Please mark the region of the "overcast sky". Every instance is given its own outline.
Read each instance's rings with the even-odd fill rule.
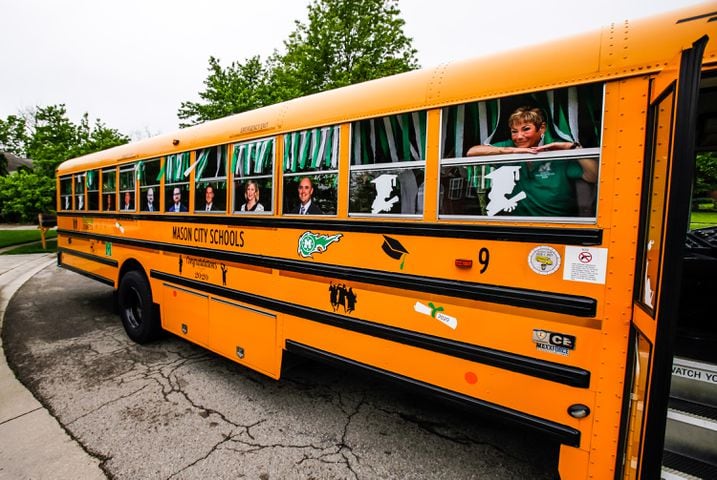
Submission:
[[[283,51],[283,42],[294,29],[294,20],[305,22],[308,0],[10,0],[0,0],[0,20],[2,27],[0,46],[0,119],[30,107],[64,103],[74,123],[87,111],[91,120],[99,118],[108,126],[136,139],[174,130],[178,127],[177,111],[182,101],[197,101],[206,76],[209,56],[219,57],[223,66],[258,54],[264,59],[276,49]],[[596,28],[610,23],[700,3],[696,0],[439,0],[400,0],[406,35],[412,38],[421,65],[427,67],[452,60],[476,56]]]

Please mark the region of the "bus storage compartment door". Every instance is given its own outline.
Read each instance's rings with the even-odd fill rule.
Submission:
[[[208,348],[208,296],[204,294],[173,285],[164,283],[162,289],[161,315],[163,328],[181,337]]]
[[[247,305],[240,304],[236,302],[212,297],[209,304],[210,336],[211,348],[226,357],[276,379],[280,377],[280,360],[279,349],[276,344],[276,315]]]

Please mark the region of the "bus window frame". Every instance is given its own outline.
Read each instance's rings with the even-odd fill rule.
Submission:
[[[81,211],[87,211],[86,192],[86,172],[80,172],[73,175],[73,194],[76,200],[76,204],[73,204],[74,210]],[[81,191],[78,193],[78,186]]]
[[[232,215],[272,215],[275,210],[277,184],[276,179],[276,165],[278,136],[274,135],[251,139],[230,144],[231,148],[228,153],[227,170],[227,192],[231,191],[231,195],[227,194],[227,204]],[[244,175],[241,169],[241,163],[237,157],[236,161],[236,165],[234,165],[235,158],[234,157],[237,148],[251,144],[255,144],[259,142],[263,142],[272,140],[271,152],[269,157],[271,161],[266,170],[268,173],[249,175]],[[259,202],[265,210],[262,211],[242,211],[241,207],[245,202],[244,192],[245,184],[249,181],[254,181],[260,186],[260,197]],[[261,191],[265,189],[265,180],[267,177],[272,185],[270,194],[265,194],[263,198],[268,198],[271,203],[270,208],[267,208],[266,201],[262,201]],[[257,180],[263,180],[262,184]],[[231,183],[231,189],[228,187]]]
[[[429,127],[428,122],[430,109],[425,108],[404,112],[393,113],[377,117],[358,119],[348,123],[349,132],[348,159],[348,182],[345,199],[347,207],[347,217],[352,218],[393,218],[422,219],[424,215],[424,207],[423,194],[426,178],[428,138]],[[422,138],[416,137],[420,160],[411,160],[386,161],[363,164],[353,163],[354,148],[356,125],[364,121],[378,121],[385,122],[385,119],[398,118],[403,115],[411,117],[415,114],[423,117],[424,130]],[[352,210],[352,181],[355,173],[367,172],[396,171],[395,183],[401,182],[398,177],[403,171],[421,170],[422,176],[422,182],[416,181],[416,198],[415,212],[411,213],[395,212],[368,212]],[[395,186],[384,200],[390,201],[392,198],[399,197],[395,203],[401,203],[399,186]],[[416,125],[412,124],[408,127],[411,132],[415,134]],[[377,201],[379,193],[377,186],[376,195],[371,205]],[[398,195],[390,196],[394,191],[398,191]],[[380,177],[378,174],[371,182]],[[416,180],[420,178],[414,174]],[[411,143],[410,148],[414,147]]]
[[[100,180],[101,178],[100,169],[93,169],[85,171],[86,178],[86,182],[89,181],[89,177],[96,176],[96,188],[91,190],[88,184],[86,184],[86,197],[87,211],[96,212],[100,210],[101,202],[101,189]],[[97,203],[97,208],[91,208],[92,197],[94,193],[94,199]]]
[[[163,183],[163,175],[158,179],[155,177],[150,180],[157,183],[142,183],[146,181],[146,177],[142,177],[136,176],[135,183],[138,193],[137,205],[140,212],[151,213],[159,213],[163,212],[162,206],[163,194],[162,181]],[[152,212],[142,207],[143,198],[146,202],[146,193],[151,187],[153,190],[155,208]],[[136,162],[135,166],[142,164],[146,165],[154,162],[158,162],[157,174],[162,173],[163,157],[159,156],[160,157],[154,157]]]
[[[161,209],[162,213],[177,213],[186,214],[194,212],[193,205],[193,197],[192,190],[194,186],[193,171],[186,175],[180,170],[182,181],[168,181],[169,172],[168,165],[170,157],[174,157],[188,155],[187,164],[188,169],[193,163],[195,150],[187,150],[165,155],[162,158],[164,163],[162,164],[163,172],[161,185],[163,190]],[[182,203],[184,203],[185,211],[178,212],[174,212],[170,210],[173,195],[172,193],[175,187],[179,187],[182,194]],[[185,159],[181,159],[179,163],[181,168]],[[169,192],[170,188],[172,192]]]
[[[281,137],[283,146],[281,163],[278,167],[281,171],[281,216],[302,216],[298,213],[291,210],[299,203],[288,199],[287,195],[293,195],[298,198],[297,189],[298,183],[305,177],[311,180],[314,193],[311,201],[322,208],[321,216],[335,217],[339,215],[339,191],[340,161],[342,149],[341,135],[342,125],[337,123],[298,130],[283,133]],[[322,129],[333,129],[333,136],[331,146],[336,143],[335,157],[337,166],[324,170],[320,168],[323,162],[319,162],[319,167],[315,169],[306,169],[299,171],[290,171],[287,167],[287,143],[287,137],[297,134],[306,133],[310,135],[317,130],[321,133]],[[318,177],[329,177],[333,178],[335,194],[331,200],[334,212],[328,212],[321,205],[327,203],[326,196],[318,196],[319,185],[324,183],[313,180]],[[332,149],[332,159],[334,154]],[[293,180],[298,178],[298,182]],[[323,198],[323,202],[318,200]]]
[[[60,197],[60,211],[69,211],[73,210],[74,200],[74,178],[72,174],[69,174],[59,178],[60,188],[59,187]],[[70,190],[69,188],[69,193],[65,193],[63,190],[63,182],[69,182]],[[66,205],[65,200],[69,199],[69,205],[65,206]]]
[[[597,129],[597,145],[571,150],[542,152],[538,154],[506,154],[454,157],[443,157],[443,147],[445,143],[445,116],[449,108],[479,102],[495,100],[506,100],[519,105],[525,97],[547,93],[553,94],[557,91],[567,90],[574,87],[561,87],[487,99],[474,99],[451,105],[440,107],[440,118],[441,131],[438,142],[439,149],[438,172],[439,188],[437,192],[436,207],[439,220],[481,221],[479,222],[491,221],[523,223],[530,222],[583,224],[596,224],[599,213],[599,194],[601,175],[603,136],[604,132],[606,92],[607,79],[597,82],[580,84],[575,86],[587,89],[598,85],[600,98],[593,106],[599,110],[599,124],[595,125]],[[594,212],[591,216],[567,216],[545,216],[477,215],[451,214],[442,213],[443,175],[444,168],[448,166],[470,166],[488,163],[496,164],[507,163],[524,163],[528,158],[532,161],[544,161],[558,158],[565,161],[586,158],[596,159],[598,163],[598,170],[592,197]],[[488,137],[493,138],[504,121],[499,118],[495,129]],[[529,100],[528,104],[534,104],[546,113],[544,106]],[[551,119],[545,118],[546,123],[550,123]],[[576,191],[576,203],[578,200]]]
[[[117,175],[117,167],[109,167],[101,170],[101,185],[102,199],[100,207],[102,212],[116,212],[118,208],[117,199],[117,190],[118,186]],[[114,177],[114,189],[110,190],[105,188],[105,176],[108,174],[112,174]],[[108,210],[105,206],[105,195],[112,195],[113,203],[113,208]]]
[[[400,162],[400,169],[396,164],[390,163],[372,164],[351,166],[349,170],[349,186],[347,190],[347,200],[349,207],[348,216],[355,218],[392,218],[423,219],[423,204],[416,201],[416,213],[388,213],[379,212],[375,213],[367,212],[350,211],[351,199],[351,174],[358,172],[364,172],[368,171],[372,172],[391,171],[409,171],[418,170],[417,166],[422,170],[424,182],[425,182],[426,166],[426,160]],[[420,189],[417,192],[417,198],[419,198]]]
[[[131,194],[131,203],[133,208],[126,210],[121,209],[118,204],[118,210],[124,212],[137,212],[137,197],[136,164],[127,164],[119,166],[119,180],[118,185],[119,193],[118,200],[122,199],[122,205],[124,205],[124,194],[128,192]],[[123,173],[125,175],[130,173],[132,186],[131,188],[122,188]]]
[[[443,169],[449,167],[484,166],[526,164],[532,162],[541,162],[550,160],[569,161],[584,158],[596,159],[600,165],[602,147],[597,147],[569,150],[546,152],[535,155],[531,154],[504,154],[440,159],[439,164],[438,178],[442,189]],[[532,222],[536,221],[554,223],[597,224],[598,204],[595,205],[595,214],[591,216],[562,216],[558,217],[540,216],[482,215],[450,214],[442,213],[440,196],[444,193],[440,192],[437,202],[438,220],[499,221],[524,222]],[[595,183],[595,199],[599,194],[599,180],[600,170],[598,170],[598,178]]]
[[[227,213],[227,206],[230,198],[229,179],[229,174],[230,144],[218,144],[194,149],[192,152],[195,163],[192,168],[193,177],[194,203],[193,213],[213,215]],[[201,152],[211,149],[220,149],[216,152],[223,151],[223,160],[220,157],[219,162],[224,161],[224,176],[201,177],[197,177],[198,160]],[[213,204],[216,205],[217,191],[223,190],[218,187],[221,183],[225,183],[224,194],[224,208],[208,211],[204,208],[200,208],[199,202],[206,206],[205,196],[206,188],[210,185],[214,192],[214,200]],[[222,154],[217,153],[217,156],[222,156]],[[202,188],[200,185],[207,184]]]

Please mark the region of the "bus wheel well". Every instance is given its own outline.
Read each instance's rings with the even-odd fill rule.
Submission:
[[[144,277],[148,284],[149,284],[148,276],[141,264],[137,260],[130,258],[124,262],[120,269],[117,280],[117,287],[113,293],[113,310],[117,313],[119,313],[119,304],[118,295],[120,286],[123,278],[130,272],[135,271],[140,273]],[[154,307],[156,312],[157,318],[159,318],[159,308],[155,303]]]
[[[119,285],[122,279],[128,272],[133,271],[138,271],[144,275],[147,279],[147,275],[144,269],[138,261],[134,259],[129,259],[125,261],[120,269],[117,284],[119,289]]]

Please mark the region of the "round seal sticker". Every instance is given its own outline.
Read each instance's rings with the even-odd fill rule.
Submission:
[[[558,270],[561,260],[559,253],[553,248],[549,246],[540,246],[534,248],[530,253],[528,257],[528,262],[531,269],[538,274],[545,275],[551,274]]]

